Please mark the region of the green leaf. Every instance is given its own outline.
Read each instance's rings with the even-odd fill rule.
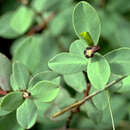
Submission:
[[[126,78],[122,80],[122,85],[118,91],[118,92],[123,93],[129,93],[130,91],[130,76],[126,77]]]
[[[30,129],[35,123],[37,119],[37,113],[38,115],[37,110],[37,108],[33,101],[31,99],[27,99],[23,102],[22,106],[21,104],[20,106],[17,110],[17,115],[16,113],[18,123],[24,128],[26,129]]]
[[[98,110],[104,111],[105,108],[108,107],[107,96],[106,95],[106,91],[103,92],[99,94],[98,94],[92,98],[92,100]],[[92,93],[98,91],[97,89],[92,86],[91,89],[90,93],[91,92]]]
[[[32,23],[34,15],[33,11],[25,6],[22,6],[18,8],[18,11],[17,9],[13,16],[11,20],[11,26],[14,30],[20,34],[21,34],[25,33],[28,28],[29,28]]]
[[[10,113],[10,111],[3,110],[0,106],[0,117],[3,116],[4,116]],[[1,105],[2,98],[0,98],[0,103]]]
[[[24,100],[23,99],[22,92],[10,92],[9,94],[5,95],[2,99],[0,106],[3,110],[9,111],[13,111],[19,107],[22,103]]]
[[[93,86],[98,89],[104,88],[109,79],[111,71],[110,72],[110,67],[107,61],[102,55],[98,54],[96,54],[92,59],[91,58],[89,63],[88,61],[87,74],[88,72],[88,77]]]
[[[7,57],[0,53],[0,88],[7,91],[10,90],[10,82],[11,68],[11,63]]]
[[[81,72],[77,72],[79,73],[76,73],[68,75],[64,75],[64,79],[67,84],[78,92],[80,92],[80,93],[84,91],[86,88],[86,84],[87,86],[84,74]]]
[[[40,37],[36,36],[31,36],[33,37],[29,37],[25,38],[20,44],[22,44],[16,49],[15,54],[13,58],[13,61],[19,61],[25,65],[28,69],[29,70],[32,72],[34,72],[37,66],[37,64],[38,66],[40,62],[41,64],[41,52],[40,41],[41,43],[40,39],[41,41]],[[37,46],[36,44],[37,42]],[[24,53],[23,51],[24,49]]]
[[[29,88],[33,87],[37,82],[44,80],[51,80],[57,77],[58,75],[58,74],[52,71],[46,71],[37,73],[30,79],[29,84],[29,86],[28,84]]]
[[[86,62],[85,58],[80,57],[70,53],[71,54],[67,53],[61,53],[59,54],[58,54],[53,58],[50,60],[48,64],[49,68],[53,70],[58,73],[63,74],[70,74],[83,71],[83,69],[84,71],[87,65],[87,60]]]
[[[13,15],[13,12],[8,12],[6,13],[0,17],[0,36],[6,38],[14,38],[18,36],[19,36],[19,34],[11,28],[10,23],[11,19]]]
[[[118,48],[120,49],[116,49],[106,54],[105,57],[109,63],[110,64],[111,72],[115,74],[121,75],[125,75],[130,74],[130,62],[129,58],[130,60],[130,54],[129,56],[130,52],[130,48]]]
[[[74,41],[71,45],[69,50],[71,54],[72,53],[76,55],[80,56],[86,59],[87,61],[87,59],[84,54],[84,50],[89,46],[83,41],[81,40],[78,40]]]
[[[58,85],[55,84],[51,81],[43,80],[45,81],[41,81],[36,84],[31,88],[27,91],[30,92],[32,97],[33,97],[34,100],[38,100],[42,102],[49,102],[53,100],[57,95],[58,94],[60,89],[59,89]]]
[[[0,118],[0,129],[3,130],[25,130],[21,127],[20,126],[17,122],[16,117],[16,113],[14,112],[11,113],[5,116]]]
[[[98,43],[99,38],[101,30],[101,25],[99,17],[96,11],[89,3],[82,1],[83,2],[79,2],[75,7],[75,9],[74,9],[72,18],[74,29],[76,33],[79,38],[83,38],[79,35],[84,32],[85,32],[89,33],[92,38],[93,41],[95,45]]]
[[[14,77],[12,77],[14,81],[16,86],[12,87],[14,86],[11,87],[14,88],[14,90],[23,90],[27,89],[27,87],[30,77],[29,73],[27,69],[24,65],[24,64],[21,63],[17,61],[18,62],[14,62],[13,67],[13,75],[12,76]]]

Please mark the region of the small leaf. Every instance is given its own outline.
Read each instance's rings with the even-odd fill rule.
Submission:
[[[31,94],[31,96],[32,96],[34,100],[38,100],[42,102],[49,102],[53,100],[57,95],[60,89],[59,89],[58,85],[55,84],[51,81],[44,80],[42,81],[41,81],[36,84],[31,88],[28,90]]]
[[[27,87],[30,77],[29,73],[27,69],[24,65],[25,64],[23,64],[19,62],[14,62],[13,67],[13,75],[12,76],[14,77],[12,77],[15,83],[16,86],[17,84],[17,89],[15,86],[15,90],[25,90]]]
[[[74,41],[71,45],[69,50],[71,54],[72,53],[76,55],[80,56],[86,59],[87,61],[87,59],[84,54],[84,50],[87,48],[87,44],[83,41],[81,40],[78,40]]]
[[[11,68],[11,63],[7,57],[0,53],[0,88],[7,91],[10,90],[11,86],[10,88],[10,82]]]
[[[111,68],[112,73],[120,75],[123,75],[130,74],[130,54],[129,56],[130,52],[130,48],[124,48],[126,47],[122,48],[116,49],[106,54],[105,57],[109,63]]]
[[[34,14],[33,11],[25,6],[22,6],[18,8],[18,11],[17,9],[13,16],[11,22],[11,26],[14,30],[20,34],[23,34],[25,31],[26,33],[26,31],[32,23],[33,18]]]
[[[50,68],[51,69],[58,73],[63,74],[70,74],[83,71],[83,69],[84,71],[87,65],[87,60],[86,62],[85,58],[80,57],[73,54],[65,53],[61,53],[57,55],[49,61],[48,65]]]
[[[29,84],[29,88],[33,87],[37,82],[44,80],[51,80],[57,77],[58,75],[58,74],[52,71],[46,71],[37,73],[30,79]]]
[[[2,99],[0,106],[3,110],[9,111],[13,111],[19,107],[22,103],[24,101],[22,96],[22,92],[10,92],[9,94],[5,95]]]
[[[80,35],[88,44],[89,46],[93,46],[93,44],[94,44],[92,39],[89,33],[90,32],[81,32]]]
[[[20,106],[17,110],[17,115],[16,113],[17,117],[17,120],[20,125],[24,128],[27,129],[29,129],[35,124],[37,117],[38,112],[37,114],[37,108],[33,101],[31,99],[27,99],[23,102],[22,106],[21,104]]]
[[[91,36],[95,46],[98,42],[101,30],[101,25],[99,17],[96,11],[89,3],[82,1],[83,2],[79,2],[75,7],[75,9],[74,9],[72,18],[74,29],[78,37],[83,39],[85,38],[83,38],[79,35],[83,32],[88,32],[90,36]],[[88,35],[87,36],[88,38]]]
[[[89,63],[88,61],[87,74],[88,72],[88,77],[93,86],[98,89],[104,88],[109,79],[110,75],[111,71],[110,73],[110,68],[108,63],[106,59],[101,55],[100,54],[96,54],[90,61]]]
[[[80,92],[80,93],[84,91],[86,88],[86,81],[83,73],[81,72],[77,72],[79,73],[76,73],[68,75],[64,75],[64,79],[67,84],[78,92]]]

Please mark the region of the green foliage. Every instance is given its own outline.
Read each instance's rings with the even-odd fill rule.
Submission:
[[[36,106],[31,99],[26,99],[20,107],[18,108],[16,114],[17,112],[17,118],[18,122],[23,128],[28,129],[32,127],[36,121],[37,117],[37,107]]]
[[[93,86],[94,87],[98,89],[105,87],[105,86],[109,79],[111,71],[110,72],[110,68],[109,65],[107,61],[104,57],[99,54],[96,54],[88,63],[87,71],[88,75],[88,77]]]
[[[96,10],[89,4],[86,2],[80,2],[75,6],[73,14],[73,25],[76,33],[79,38],[81,36],[79,35],[83,32],[88,32],[92,38],[94,42],[95,46],[98,42],[101,30],[101,25],[99,17],[97,14]],[[91,42],[87,44],[92,44]],[[88,43],[88,40],[87,41]]]
[[[0,130],[21,130],[30,129],[43,130],[62,129],[66,127],[74,129],[85,130],[87,129],[100,130],[113,129],[125,130],[130,129],[129,123],[130,121],[130,94],[130,55],[130,36],[129,38],[130,30],[130,0],[105,0],[81,1],[77,3],[71,0],[54,0],[50,1],[46,0],[21,0],[12,2],[12,0],[2,1],[0,1],[0,36],[5,40],[0,44],[6,44],[6,40],[11,43],[10,51],[12,56],[10,61],[5,55],[0,54]],[[119,80],[123,75],[127,76],[123,79]],[[125,124],[128,124],[128,128],[126,128]],[[109,90],[109,97],[107,93]]]

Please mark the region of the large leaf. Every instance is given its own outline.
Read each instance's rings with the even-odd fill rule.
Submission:
[[[0,88],[4,90],[10,90],[10,82],[11,68],[11,63],[7,57],[2,54],[0,54]]]
[[[77,72],[79,73],[76,73],[68,75],[64,75],[64,79],[67,84],[78,92],[83,92],[86,88],[86,84],[87,86],[84,74],[81,72]]]
[[[82,1],[83,2],[79,2],[75,7],[73,14],[73,24],[75,31],[77,35],[77,36],[81,38],[80,34],[83,32],[88,32],[92,38],[93,41],[95,45],[98,43],[99,38],[101,30],[101,25],[99,17],[96,11],[89,3]]]
[[[33,99],[38,101],[38,100],[42,102],[49,102],[53,100],[57,95],[59,91],[59,89],[58,85],[55,84],[51,81],[50,81],[45,80],[41,81],[36,84],[31,88],[27,91],[30,92]]]
[[[116,49],[106,54],[105,57],[109,63],[111,68],[112,73],[122,75],[130,74],[130,54],[129,56],[130,52],[130,48],[118,48],[120,49]]]
[[[15,89],[13,90],[25,90],[27,87],[29,80],[30,76],[28,70],[27,69],[22,63],[18,62],[14,62],[13,67],[13,75],[12,76],[14,77],[11,77],[15,79],[13,79],[15,83],[16,84],[12,84],[17,86],[12,87],[14,86],[11,87]]]
[[[55,57],[50,60],[48,64],[50,68],[51,69],[58,73],[63,74],[70,74],[83,71],[86,67],[87,66],[87,62],[85,58],[80,57],[70,53],[71,54],[67,53],[61,53],[55,56]]]
[[[10,92],[10,93],[3,97],[1,102],[0,106],[3,110],[10,111],[14,111],[16,109],[22,104],[23,100],[22,92]]]
[[[11,26],[14,30],[20,34],[24,33],[29,27],[32,23],[33,18],[34,14],[32,10],[31,10],[25,6],[20,6],[16,11],[13,16],[11,20]]]
[[[109,79],[111,71],[110,72],[110,67],[107,61],[102,55],[98,54],[96,54],[90,61],[89,63],[88,61],[87,74],[88,72],[88,77],[93,86],[98,89],[104,88]]]
[[[18,122],[22,127],[26,129],[30,129],[35,123],[37,118],[37,113],[38,115],[37,110],[37,108],[33,101],[34,100],[28,99],[26,99],[22,105],[17,109],[17,120]]]

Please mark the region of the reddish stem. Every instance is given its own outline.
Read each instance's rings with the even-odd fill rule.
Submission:
[[[90,87],[91,89],[91,84],[89,83],[87,83],[87,86],[85,91],[84,92],[84,97],[88,96],[89,95]]]
[[[0,95],[5,95],[9,92],[3,90],[0,90]]]

